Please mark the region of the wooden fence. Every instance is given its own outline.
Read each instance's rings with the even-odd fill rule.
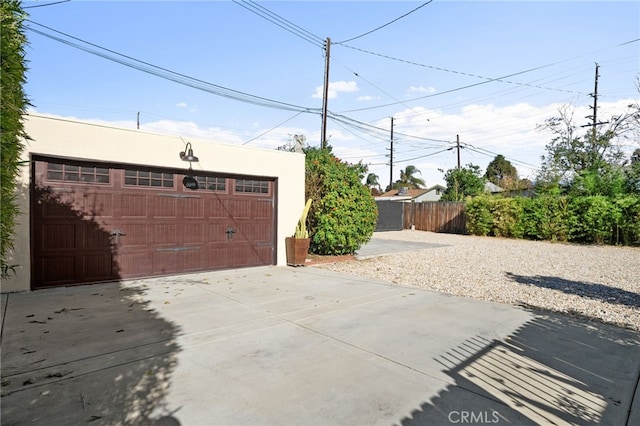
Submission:
[[[417,203],[406,203],[404,211],[404,229],[411,229],[413,225],[416,230],[444,233],[462,234],[466,234],[466,219],[464,211],[464,203],[458,202],[421,202]]]

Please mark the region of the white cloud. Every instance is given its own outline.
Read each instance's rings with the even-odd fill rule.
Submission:
[[[185,102],[181,102],[177,104],[176,103],[176,107],[181,108],[187,108],[188,106],[189,105]]]
[[[366,95],[364,96],[360,96],[355,99],[358,101],[368,101],[377,100],[381,99],[380,96],[376,96]]]
[[[339,92],[343,92],[347,93],[356,92],[360,90],[357,86],[357,82],[353,81],[337,81],[335,82],[330,82],[328,90],[328,98],[332,99],[337,97]],[[315,92],[312,96],[312,98],[318,98],[322,99],[323,95],[323,86],[317,86]]]
[[[407,90],[408,95],[409,94],[417,94],[415,93],[424,94],[431,94],[436,92],[435,88],[431,86],[427,87],[421,86],[410,86]]]

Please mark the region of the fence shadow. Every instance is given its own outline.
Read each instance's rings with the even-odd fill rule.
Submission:
[[[636,308],[640,308],[640,294],[613,287],[595,283],[569,280],[558,277],[537,275],[535,276],[527,276],[519,275],[507,272],[506,276],[517,283],[560,291],[565,293],[601,301],[606,303],[622,305]]]
[[[549,424],[627,424],[640,364],[640,336],[636,333],[604,324],[589,324],[555,314],[539,314],[535,319],[524,325],[504,341],[478,336],[469,339],[436,359],[443,367],[443,371],[453,379],[454,383],[426,402],[401,421],[402,425],[481,424],[511,424],[526,425]]]

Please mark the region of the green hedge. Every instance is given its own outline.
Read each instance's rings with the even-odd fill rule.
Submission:
[[[483,195],[466,200],[467,230],[472,234],[476,235],[556,241],[565,241],[585,243],[608,244],[640,245],[640,196],[628,195],[616,197],[596,196],[574,196],[544,195],[534,198],[524,198],[520,197],[508,198],[497,196]]]

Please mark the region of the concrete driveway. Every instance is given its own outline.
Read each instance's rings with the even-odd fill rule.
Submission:
[[[61,425],[83,424],[252,425],[568,424],[637,425],[639,402],[632,406],[640,369],[639,334],[618,328],[486,302],[351,277],[314,268],[264,267],[2,295],[2,425],[34,424]]]

